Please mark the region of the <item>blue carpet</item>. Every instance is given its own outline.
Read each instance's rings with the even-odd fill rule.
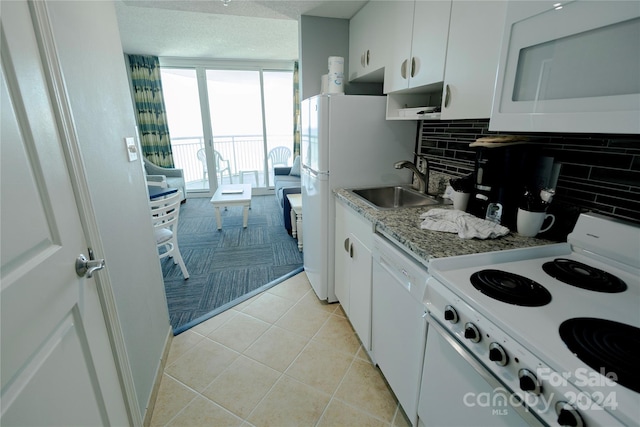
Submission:
[[[253,196],[247,229],[242,228],[242,207],[229,207],[227,211],[222,210],[222,230],[217,231],[214,210],[207,198],[189,199],[181,208],[178,229],[178,239],[181,252],[190,275],[189,280],[184,280],[179,267],[170,259],[161,260],[170,321],[176,335],[302,271],[303,259],[295,240],[285,230],[281,211],[274,195]]]

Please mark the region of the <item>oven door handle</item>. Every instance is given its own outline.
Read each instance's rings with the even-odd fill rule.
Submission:
[[[467,351],[458,340],[447,331],[439,322],[430,311],[427,320],[429,324],[429,333],[438,332],[449,344],[494,390],[494,392],[501,393],[507,400],[513,395],[522,404],[512,407],[515,411],[531,425],[539,425],[542,421],[530,411],[519,395],[510,391],[508,387],[497,378],[472,354]],[[429,356],[425,352],[425,358]]]

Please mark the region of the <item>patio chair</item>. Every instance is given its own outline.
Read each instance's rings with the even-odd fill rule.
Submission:
[[[204,148],[198,150],[197,155],[198,160],[202,163],[203,172],[203,176],[202,180],[205,181],[207,180],[208,171],[207,169],[206,154]]]
[[[222,184],[223,175],[225,171],[229,178],[229,182],[233,184],[230,166],[230,162],[224,159],[218,151],[214,150],[214,159],[216,166],[216,168],[220,178],[218,184],[218,185]],[[203,182],[207,179],[208,172],[206,160],[206,156],[204,148],[198,150],[197,154],[197,158],[201,161],[203,168]]]
[[[158,252],[159,258],[173,257],[174,264],[178,264],[185,279],[189,279],[189,275],[179,249],[177,234],[180,203],[182,195],[179,189],[177,192],[164,198],[154,200],[150,202],[151,215]]]
[[[275,168],[277,166],[289,166],[289,160],[291,157],[291,150],[287,147],[282,146],[278,146],[270,150],[268,154],[268,158],[271,163],[271,168]]]

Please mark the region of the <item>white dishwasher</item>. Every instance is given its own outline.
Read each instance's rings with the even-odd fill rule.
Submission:
[[[427,330],[426,311],[424,300],[428,270],[381,235],[376,234],[374,238],[373,253],[372,298],[372,353],[376,362],[412,424],[417,425],[417,410]]]

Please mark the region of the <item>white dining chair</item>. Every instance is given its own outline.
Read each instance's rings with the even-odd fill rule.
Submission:
[[[177,231],[180,208],[182,195],[179,189],[177,192],[168,196],[150,202],[152,222],[159,256],[161,260],[167,257],[173,257],[174,264],[179,265],[185,280],[189,278],[189,274],[179,249]]]

